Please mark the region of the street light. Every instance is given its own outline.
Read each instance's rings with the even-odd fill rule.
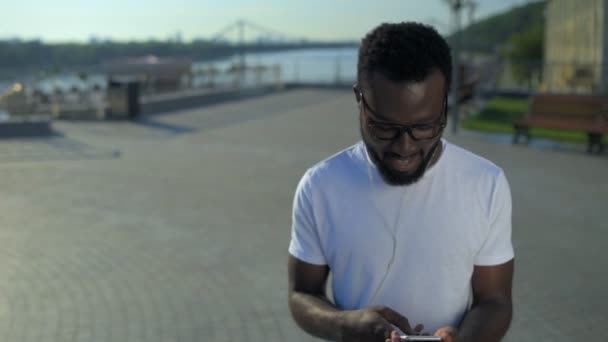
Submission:
[[[454,38],[452,46],[453,54],[453,66],[452,89],[452,108],[453,113],[452,124],[452,130],[453,134],[458,134],[459,116],[459,106],[461,81],[462,77],[460,67],[460,51],[462,47],[462,38],[463,34],[461,24],[461,11],[465,6],[470,8],[470,20],[472,20],[472,14],[475,9],[476,4],[471,0],[443,0],[443,2],[449,5],[453,15],[454,21]]]
[[[461,48],[460,36],[461,28],[460,15],[463,4],[463,0],[442,0],[450,6],[454,20],[454,38],[452,46],[453,52],[453,66],[452,89],[452,134],[458,134],[459,116],[459,111],[460,73],[460,46]]]
[[[469,25],[472,25],[474,21],[474,15],[477,8],[477,3],[476,3],[472,1],[466,1],[465,4],[468,7],[469,11],[469,15],[468,22],[469,20]]]

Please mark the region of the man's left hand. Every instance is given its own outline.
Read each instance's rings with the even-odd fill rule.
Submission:
[[[442,338],[442,342],[459,342],[458,338],[458,334],[456,329],[452,327],[442,327],[437,330],[434,334],[435,336],[439,336]]]

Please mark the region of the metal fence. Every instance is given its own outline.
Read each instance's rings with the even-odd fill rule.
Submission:
[[[224,61],[214,63],[194,64],[190,71],[169,87],[153,80],[141,80],[140,93],[145,101],[161,96],[192,96],[204,93],[273,86],[280,88],[286,84],[351,86],[356,80],[356,54],[337,54],[333,57],[314,58],[298,57],[285,59],[278,64],[251,63],[245,67]],[[462,60],[463,70],[463,84],[473,84],[473,97],[481,95],[485,97],[497,94],[517,94],[525,96],[538,92],[571,93],[608,96],[608,63],[548,62],[537,60],[508,60],[496,55],[465,55]],[[50,78],[3,84],[4,92],[0,89],[0,117],[9,112],[13,115],[44,113],[59,116],[61,112],[93,112],[100,117],[108,106],[107,95],[108,79],[102,74],[97,73],[84,78],[73,75],[62,75]]]
[[[32,78],[26,78],[22,81],[3,82],[0,91],[0,117],[27,115],[36,114],[45,114],[57,117],[91,116],[102,118],[109,104],[108,99],[108,86],[110,79],[100,73],[81,78],[73,74],[64,74],[40,79]],[[275,86],[279,88],[283,86],[280,65],[252,65],[244,67],[234,65],[222,68],[210,65],[205,68],[192,68],[191,72],[185,74],[169,82],[162,79],[141,77],[136,79],[139,83],[139,92],[142,101],[152,101],[160,97],[171,97],[204,95],[213,92],[230,91],[260,87]]]

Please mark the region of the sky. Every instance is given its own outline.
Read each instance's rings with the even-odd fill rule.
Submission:
[[[290,38],[306,38],[312,40],[358,40],[367,32],[381,22],[418,21],[433,25],[442,33],[447,33],[451,30],[452,20],[445,0],[308,0],[304,1],[284,0],[176,0],[169,1],[153,0],[58,0],[49,1],[18,0],[2,1],[2,19],[0,23],[0,38],[40,39],[47,42],[87,42],[93,37],[120,41],[157,39],[165,40],[178,35],[186,42],[198,38],[206,39],[214,36],[235,21],[243,19],[279,32]],[[528,0],[476,0],[477,6],[474,17],[479,19],[524,3]],[[260,37],[255,31],[245,31],[248,38]],[[236,31],[232,31],[227,39],[236,39]],[[468,17],[465,10],[465,24]]]

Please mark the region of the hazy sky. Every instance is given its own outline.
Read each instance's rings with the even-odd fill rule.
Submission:
[[[380,22],[414,20],[436,25],[441,32],[447,32],[452,24],[448,8],[443,0],[310,0],[303,1],[283,0],[175,0],[171,1],[151,0],[57,0],[50,1],[17,0],[2,1],[2,18],[0,22],[0,38],[19,37],[23,39],[39,38],[46,41],[87,41],[92,36],[122,40],[146,40],[152,38],[164,40],[180,31],[183,40],[188,41],[197,37],[208,38],[240,18],[283,32],[291,36],[325,40],[344,39],[358,39],[366,32]],[[481,18],[528,1],[525,0],[477,0],[476,18]]]

